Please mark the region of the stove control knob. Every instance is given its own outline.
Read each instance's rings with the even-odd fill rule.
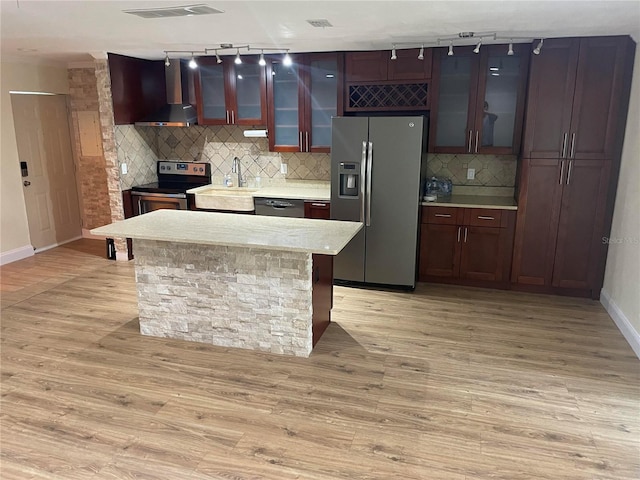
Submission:
[[[160,168],[161,170],[165,170],[165,166],[161,166]]]
[[[166,168],[167,170],[171,170],[171,166],[167,166]]]

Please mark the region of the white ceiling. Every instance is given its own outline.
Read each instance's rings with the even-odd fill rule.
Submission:
[[[0,27],[1,53],[3,58],[23,58],[65,63],[91,60],[92,56],[108,52],[153,59],[163,58],[165,50],[199,50],[218,47],[220,43],[247,44],[257,47],[290,48],[292,52],[313,51],[388,49],[393,42],[433,43],[438,37],[454,35],[461,31],[496,32],[502,37],[554,37],[596,35],[629,34],[637,40],[640,36],[640,0],[576,0],[428,1],[324,0],[270,1],[158,0],[154,1],[102,0],[0,0]],[[131,9],[188,5],[205,4],[224,11],[224,14],[173,18],[144,19],[123,13],[123,9]],[[326,18],[334,25],[330,28],[313,28],[305,20]]]

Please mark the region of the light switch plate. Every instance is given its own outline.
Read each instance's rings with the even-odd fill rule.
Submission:
[[[474,168],[468,168],[467,171],[467,179],[470,180],[474,180],[475,178],[475,174],[476,172]]]
[[[128,167],[126,163],[122,163],[121,166],[121,172],[124,176],[125,175],[128,173]]]
[[[281,174],[287,174],[288,172],[288,165],[285,163],[281,163],[280,170]]]

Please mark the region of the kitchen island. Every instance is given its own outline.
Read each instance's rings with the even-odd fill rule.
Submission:
[[[142,334],[201,342],[222,346],[244,348],[307,357],[317,339],[313,337],[313,295],[312,254],[337,255],[362,227],[362,223],[290,218],[270,217],[178,210],[159,210],[91,230],[92,234],[133,238],[136,250],[135,270],[138,295],[140,330]],[[323,328],[315,328],[317,338],[326,327],[326,320]]]

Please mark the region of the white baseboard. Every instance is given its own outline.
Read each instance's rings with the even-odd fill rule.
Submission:
[[[606,291],[601,290],[600,300],[605,309],[611,317],[639,359],[640,359],[640,334],[633,326],[622,310],[617,305]]]
[[[17,261],[34,255],[34,250],[32,245],[28,245],[21,247],[4,252],[0,253],[0,265],[3,265]]]
[[[40,253],[51,249],[80,239],[83,238],[81,235],[64,241],[62,242],[35,249],[35,253]]]

